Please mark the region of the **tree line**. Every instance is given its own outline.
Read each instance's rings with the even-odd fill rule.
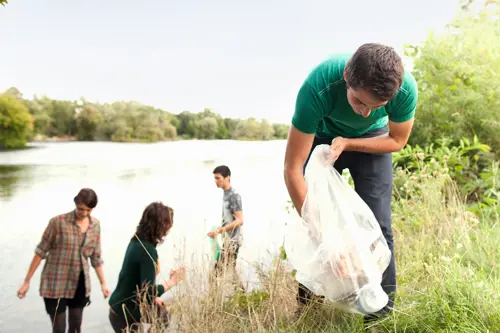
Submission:
[[[16,148],[25,145],[27,141],[51,138],[66,138],[87,141],[148,142],[181,139],[209,139],[262,140],[285,139],[288,133],[289,126],[284,124],[271,123],[266,120],[258,120],[254,118],[241,119],[225,118],[209,109],[196,113],[185,111],[179,114],[170,113],[158,108],[132,101],[124,101],[102,104],[89,102],[83,98],[77,101],[57,100],[44,96],[31,99],[24,99],[21,92],[13,86],[0,96],[0,127],[3,127],[0,136],[0,144],[8,148]]]

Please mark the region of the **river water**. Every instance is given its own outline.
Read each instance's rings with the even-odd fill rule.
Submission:
[[[43,262],[32,279],[30,291],[25,299],[19,300],[15,294],[23,280],[37,245],[50,217],[74,209],[73,198],[81,187],[92,187],[97,193],[100,201],[92,214],[101,221],[104,270],[110,290],[116,285],[125,250],[145,207],[152,201],[161,200],[175,209],[174,227],[164,243],[158,249],[162,271],[167,276],[170,269],[183,263],[189,272],[205,262],[210,250],[207,232],[221,220],[222,190],[215,187],[212,171],[218,164],[227,164],[232,170],[232,186],[242,194],[244,214],[244,245],[240,252],[239,270],[250,289],[259,285],[252,266],[256,263],[268,264],[277,251],[283,239],[283,228],[288,216],[286,209],[288,195],[284,184],[282,171],[285,145],[285,141],[250,142],[230,141],[180,141],[149,144],[87,142],[38,143],[25,150],[0,152],[0,216],[2,255],[0,262],[1,285],[0,290],[0,332],[44,333],[52,331],[38,290]],[[92,269],[92,304],[84,311],[83,332],[112,332],[107,318],[108,306],[101,293],[96,275]],[[197,280],[193,272],[191,279]]]

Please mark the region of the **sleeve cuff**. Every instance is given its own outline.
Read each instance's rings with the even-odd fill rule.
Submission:
[[[47,252],[42,250],[39,246],[37,248],[36,246],[35,253],[38,255],[43,259],[46,259],[47,255]]]
[[[103,260],[99,259],[91,259],[91,264],[94,269],[98,268],[103,264]]]
[[[317,129],[317,127],[313,128],[313,129],[302,126],[298,120],[294,117],[293,117],[291,122],[294,127],[301,132],[302,132],[306,134],[315,134]]]
[[[401,117],[393,118],[389,117],[389,120],[393,122],[400,123],[405,122],[413,118],[414,116],[414,112],[411,113],[405,116]]]
[[[158,297],[159,297],[165,293],[165,289],[163,285],[157,285],[157,291]]]

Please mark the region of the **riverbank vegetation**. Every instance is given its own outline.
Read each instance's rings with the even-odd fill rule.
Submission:
[[[0,144],[8,148],[18,148],[32,140],[65,140],[132,142],[152,142],[183,139],[209,139],[262,140],[285,139],[288,132],[288,125],[270,123],[266,120],[258,120],[254,118],[241,119],[225,118],[209,109],[196,113],[185,111],[179,114],[173,114],[151,106],[132,101],[124,101],[102,104],[89,102],[83,98],[77,101],[55,100],[45,96],[24,99],[22,93],[16,88],[10,88],[0,96],[0,123],[5,129],[0,137]]]

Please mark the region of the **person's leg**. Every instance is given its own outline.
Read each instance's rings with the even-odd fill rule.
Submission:
[[[228,267],[231,267],[233,271],[233,282],[235,283],[235,287],[240,288],[243,292],[245,289],[236,267],[237,265],[237,260],[240,247],[241,246],[237,243],[231,243],[230,248],[229,246],[228,261]]]
[[[309,304],[315,297],[314,293],[312,292],[306,287],[299,282],[298,291],[296,297],[296,299],[300,306],[304,306]],[[317,146],[322,144],[326,144],[331,145],[332,139],[323,139],[315,138],[307,159],[304,165],[303,174],[305,174],[305,170],[306,168],[312,153]],[[345,169],[345,157],[341,154],[338,160],[334,164],[335,169],[340,173]]]
[[[90,303],[90,299],[86,296],[85,277],[83,271],[82,271],[79,278],[78,286],[73,299],[68,300],[67,304],[69,309],[68,322],[69,329],[68,333],[81,333],[81,328],[83,312],[84,308]]]
[[[52,333],[65,333],[66,327],[66,299],[52,299],[44,298],[45,307],[48,314],[50,318],[52,327]]]
[[[228,242],[223,245],[218,261],[215,264],[215,276],[218,277],[222,274],[226,272],[228,267],[234,268],[235,271],[237,255],[239,248],[232,243]]]
[[[69,329],[68,333],[81,333],[81,326],[82,322],[83,308],[69,308],[68,323]]]
[[[391,206],[393,181],[392,164],[392,156],[390,153],[386,154],[371,154],[355,152],[345,152],[346,157],[348,157],[348,166],[354,182],[356,192],[362,198],[372,211],[378,222],[392,254],[389,266],[383,274],[381,285],[383,289],[389,296],[389,301],[386,307],[379,312],[378,315],[387,313],[392,310],[394,303],[394,295],[396,291],[396,270],[394,256],[393,236],[391,222]],[[376,318],[376,316],[368,316],[367,319],[371,319]]]
[[[55,315],[50,315],[51,322],[52,326],[52,333],[65,333],[66,325],[66,312],[60,312]]]
[[[109,315],[109,320],[112,327],[115,333],[121,333],[126,332],[127,326],[127,324],[125,320],[121,317],[117,315],[110,310]]]

